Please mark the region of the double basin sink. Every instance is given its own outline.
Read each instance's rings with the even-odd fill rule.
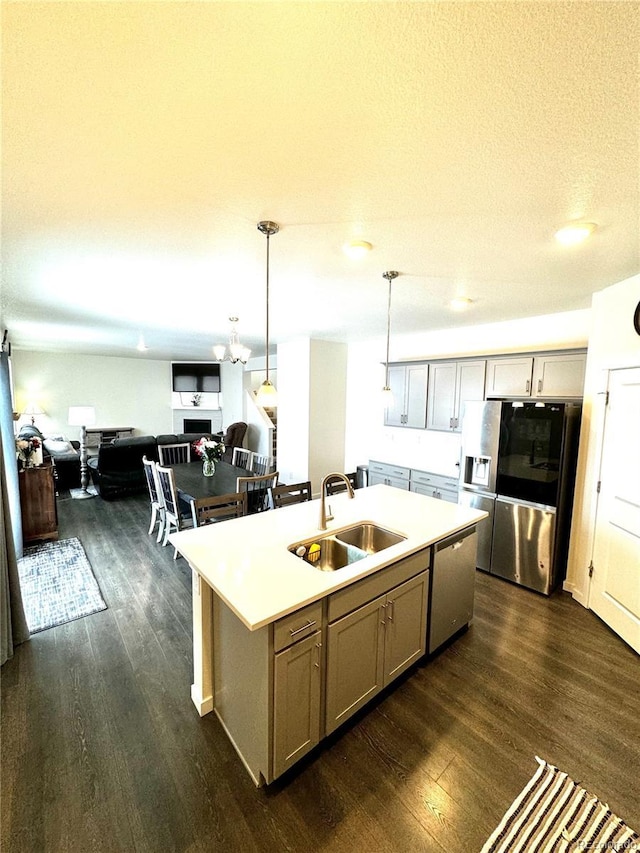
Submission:
[[[321,571],[334,571],[405,540],[406,537],[369,522],[364,522],[337,532],[302,541],[289,546],[288,550]]]

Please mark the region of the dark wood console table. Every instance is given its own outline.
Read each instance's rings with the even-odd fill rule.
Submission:
[[[36,467],[19,470],[19,483],[23,536],[23,541],[27,543],[39,540],[58,540],[58,523],[55,490],[54,471],[52,463]]]

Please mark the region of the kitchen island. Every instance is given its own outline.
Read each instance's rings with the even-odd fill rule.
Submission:
[[[170,535],[170,540],[192,568],[194,673],[191,697],[201,716],[215,710],[256,785],[274,780],[425,653],[433,546],[452,535],[471,530],[487,513],[379,484],[356,492],[353,500],[345,493],[329,498],[334,517],[323,532],[318,529],[321,502],[317,500]],[[325,572],[288,550],[291,546],[345,530],[365,521],[401,535],[400,541],[333,571]]]

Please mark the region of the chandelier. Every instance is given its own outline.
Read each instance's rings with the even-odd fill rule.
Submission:
[[[241,344],[239,338],[235,325],[238,321],[238,317],[230,317],[229,320],[232,325],[229,340],[228,348],[224,345],[217,345],[213,346],[213,350],[216,361],[220,362],[229,361],[233,364],[239,362],[246,365],[252,351]]]

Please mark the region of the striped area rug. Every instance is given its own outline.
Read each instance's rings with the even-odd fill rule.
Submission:
[[[501,822],[482,849],[482,853],[551,853],[586,850],[597,851],[640,851],[640,837],[605,805],[555,767],[536,757],[539,766],[537,771],[507,812]]]

